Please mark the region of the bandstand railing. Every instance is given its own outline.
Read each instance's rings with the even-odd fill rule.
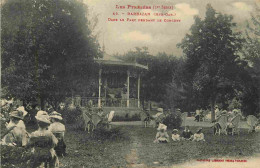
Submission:
[[[101,103],[103,107],[127,107],[127,99],[119,98],[101,98]],[[90,101],[94,107],[98,107],[98,97],[82,97],[81,100],[81,106],[87,106]],[[133,98],[129,98],[129,107],[138,107],[138,99]]]

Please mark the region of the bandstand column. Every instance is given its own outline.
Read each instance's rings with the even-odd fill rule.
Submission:
[[[102,70],[100,67],[99,72],[99,91],[98,104],[99,109],[101,106],[101,84],[102,86],[101,79]]]
[[[130,82],[130,73],[131,72],[127,71],[127,107],[129,107],[129,92],[130,86],[129,88]]]
[[[137,94],[138,104],[138,109],[140,106],[140,73],[138,76],[138,88],[137,92],[138,90]]]

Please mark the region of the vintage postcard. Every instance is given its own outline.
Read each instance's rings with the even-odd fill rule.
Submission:
[[[1,168],[19,167],[24,168],[36,167],[85,168],[91,167],[100,168],[164,168],[257,168],[260,162],[260,0],[255,0],[1,0]]]

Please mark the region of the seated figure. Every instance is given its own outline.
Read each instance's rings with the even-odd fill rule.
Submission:
[[[168,143],[169,141],[169,134],[168,136],[166,129],[167,131],[167,126],[163,124],[160,123],[158,127],[156,137],[154,141],[154,143]]]
[[[180,141],[180,135],[178,134],[178,130],[176,129],[174,129],[172,133],[172,140],[175,141]]]
[[[202,128],[199,128],[196,133],[195,133],[193,137],[193,141],[205,141],[204,136],[204,134],[202,132]]]
[[[66,145],[64,139],[65,129],[65,125],[61,123],[62,119],[62,118],[61,114],[55,111],[50,114],[50,118],[52,123],[50,124],[49,129],[55,136],[58,140],[58,143],[56,147],[54,148],[58,156],[62,156],[66,155]]]
[[[30,167],[35,168],[45,163],[45,167],[49,166],[51,168],[57,167],[59,164],[58,158],[54,149],[58,142],[57,138],[54,136],[52,132],[48,130],[48,127],[50,123],[48,113],[44,111],[38,111],[37,115],[34,117],[38,120],[37,121],[39,127],[37,131],[32,132],[30,140],[28,145],[26,146],[33,148],[33,154],[30,160],[31,164]]]
[[[193,133],[190,131],[189,126],[185,126],[185,128],[183,132],[182,131],[182,136],[184,140],[192,140],[193,137]]]
[[[24,123],[22,120],[24,116],[22,111],[15,110],[10,113],[10,122],[6,124],[7,132],[2,141],[2,144],[12,146],[19,146],[17,147],[25,146],[28,142],[29,135],[27,131]]]

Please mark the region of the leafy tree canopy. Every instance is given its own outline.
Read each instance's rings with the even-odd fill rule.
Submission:
[[[214,119],[214,112],[213,108],[215,104],[217,96],[222,92],[234,91],[233,87],[234,87],[237,76],[237,72],[239,71],[239,66],[243,64],[239,58],[238,54],[242,48],[242,44],[243,40],[240,36],[240,32],[234,32],[233,29],[236,25],[236,24],[232,22],[232,16],[218,13],[213,9],[211,5],[207,5],[206,17],[202,20],[200,17],[195,17],[195,22],[192,26],[190,30],[190,34],[187,34],[183,40],[179,45],[183,50],[187,58],[186,68],[187,78],[191,80],[191,85],[195,91],[196,91],[205,98],[209,99],[212,107],[212,119]]]
[[[99,46],[89,27],[89,22],[87,18],[86,7],[81,3],[75,0],[18,0],[8,0],[2,6],[1,19],[2,37],[1,49],[2,59],[2,86],[7,87],[7,95],[28,102],[39,99],[57,103],[72,93],[83,93],[82,90],[88,90],[87,85],[93,69],[93,58],[102,56]]]
[[[245,85],[244,90],[242,97],[242,101],[244,110],[247,111],[247,114],[255,114],[259,113],[260,109],[260,9],[258,5],[256,3],[255,8],[255,14],[251,14],[251,21],[250,19],[247,23],[246,38],[246,43],[244,44],[243,55],[245,59],[248,63],[248,65],[246,69],[251,78],[250,77],[248,81],[248,77],[247,76],[247,81],[245,81]]]
[[[183,62],[183,60],[172,55],[168,55],[165,53],[159,53],[155,56],[150,54],[147,47],[141,47],[143,48],[136,47],[135,50],[127,52],[126,54],[122,55],[117,55],[116,57],[127,62],[136,62],[144,65],[148,65],[149,69],[147,73],[145,75],[142,80],[141,98],[144,100],[151,100],[155,101],[160,102],[164,101],[166,92],[166,88],[170,82],[171,82],[173,77],[173,73],[178,69],[180,62]]]

